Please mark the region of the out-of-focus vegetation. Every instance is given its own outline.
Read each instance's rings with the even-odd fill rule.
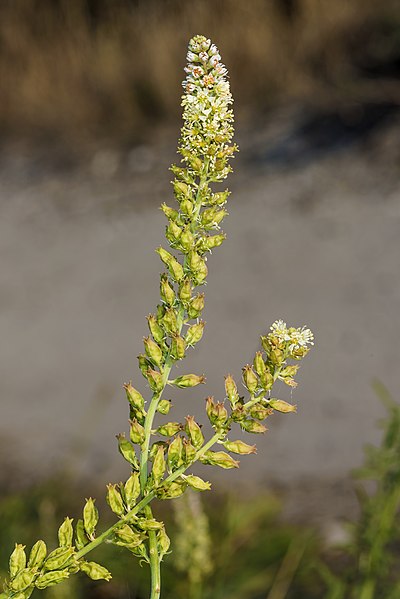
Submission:
[[[251,496],[224,495],[183,497],[176,500],[173,513],[171,504],[162,503],[159,515],[167,524],[172,533],[172,553],[166,556],[163,566],[164,599],[302,599],[397,599],[400,595],[400,405],[394,402],[381,384],[376,387],[389,413],[383,424],[384,432],[381,447],[367,447],[365,464],[356,474],[356,479],[372,481],[370,485],[355,484],[361,512],[357,521],[346,525],[347,531],[340,544],[326,543],[318,530],[285,522],[281,515],[283,500],[274,495],[265,493]],[[80,507],[75,498],[89,490],[81,482],[79,494],[68,476],[60,475],[19,492],[5,493],[0,502],[0,577],[5,574],[8,556],[15,538],[29,546],[39,535],[46,541],[52,538],[57,524],[65,513],[79,513]],[[46,599],[143,599],[147,596],[148,572],[125,552],[104,544],[95,551],[97,558],[113,572],[111,583],[94,583],[83,576],[75,577],[63,584],[43,591]],[[105,505],[98,505],[103,514],[109,513]]]
[[[0,4],[0,123],[3,133],[25,135],[39,134],[71,140],[84,137],[110,136],[127,143],[141,138],[150,127],[180,113],[177,109],[182,73],[178,68],[189,37],[195,33],[203,33],[215,39],[222,51],[231,74],[233,89],[239,113],[263,110],[291,100],[300,100],[320,106],[348,106],[359,102],[400,103],[400,91],[397,77],[400,63],[400,6],[397,0],[266,0],[200,0],[193,2],[177,0],[3,0]]]

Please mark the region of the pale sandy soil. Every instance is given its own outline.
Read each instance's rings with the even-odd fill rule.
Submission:
[[[380,440],[375,421],[383,412],[370,383],[377,376],[399,399],[398,378],[400,358],[400,243],[399,120],[394,117],[358,142],[324,152],[316,149],[308,153],[296,138],[288,160],[270,149],[284,147],[292,128],[284,116],[273,123],[237,132],[241,149],[230,184],[232,194],[225,229],[229,240],[210,257],[205,318],[207,325],[204,340],[180,371],[206,372],[208,382],[204,389],[171,394],[180,415],[201,414],[205,395],[222,396],[224,373],[240,376],[240,367],[252,359],[260,336],[277,317],[297,325],[306,324],[315,331],[316,347],[301,367],[300,385],[291,399],[299,405],[298,414],[272,418],[267,435],[256,438],[258,454],[242,460],[243,469],[220,475],[228,485],[276,480],[303,488],[310,481],[323,497],[335,495],[335,489],[351,503],[346,477],[350,469],[361,463],[363,444]],[[154,250],[163,238],[164,219],[157,206],[171,197],[167,167],[175,155],[175,133],[166,132],[152,145],[126,151],[102,150],[77,162],[57,153],[22,150],[19,146],[6,146],[0,154],[0,375],[2,462],[22,462],[34,475],[67,462],[79,471],[117,480],[125,474],[124,465],[117,453],[114,434],[127,429],[127,411],[120,385],[130,378],[145,390],[136,366],[136,356],[141,350],[147,315],[157,303],[160,262]],[[290,392],[281,388],[281,396],[290,400]],[[312,499],[303,492],[305,504]]]

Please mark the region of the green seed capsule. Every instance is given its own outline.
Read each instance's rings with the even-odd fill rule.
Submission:
[[[180,388],[184,388],[197,386],[197,385],[205,383],[205,375],[186,374],[188,375],[183,375],[169,382],[171,384]]]
[[[46,588],[60,583],[68,578],[70,574],[67,570],[57,570],[59,571],[54,571],[43,574],[39,576],[35,583],[36,587],[41,590]]]
[[[28,563],[28,567],[33,568],[37,568],[38,570],[42,566],[47,554],[47,550],[45,542],[42,540],[38,540],[33,546],[31,550]]]
[[[273,398],[268,401],[270,407],[277,411],[284,413],[296,412],[297,410],[297,406],[295,405],[290,404],[282,400]]]
[[[153,370],[152,368],[148,368],[146,372],[146,377],[148,381],[150,387],[154,393],[158,393],[162,391],[164,387],[164,383],[162,375],[157,371]]]
[[[181,496],[187,488],[187,482],[178,480],[180,481],[175,481],[162,486],[157,492],[157,496],[162,500],[167,499],[172,499]]]
[[[184,271],[182,266],[173,256],[168,265],[168,266],[171,276],[173,280],[179,283],[183,278],[184,274]]]
[[[152,475],[154,482],[155,486],[158,486],[162,480],[166,469],[166,466],[164,456],[164,448],[161,446],[159,446],[153,462]]]
[[[198,267],[194,276],[194,279],[197,285],[201,285],[206,279],[208,274],[208,269],[206,264],[204,260],[203,259],[201,263]]]
[[[116,485],[108,484],[107,487],[107,494],[106,499],[108,504],[113,512],[119,516],[122,516],[125,512],[125,510],[123,502],[122,497]]]
[[[256,372],[260,377],[265,373],[266,373],[266,367],[265,363],[263,359],[262,352],[258,351],[260,352],[256,352],[253,364]]]
[[[172,246],[173,245],[178,241],[182,233],[182,229],[174,221],[170,221],[168,227],[167,225],[166,233],[166,237]]]
[[[132,509],[135,504],[136,500],[140,494],[140,490],[139,473],[135,471],[129,478],[126,482],[124,486],[125,497],[128,509]]]
[[[59,542],[60,547],[71,547],[73,538],[73,529],[72,525],[73,519],[66,517],[64,521],[59,528],[58,532],[58,536]]]
[[[174,180],[173,184],[175,193],[178,197],[181,196],[185,196],[189,195],[189,188],[187,184],[183,182],[178,180]]]
[[[200,457],[200,462],[211,465],[216,465],[220,467],[225,469],[238,468],[239,466],[239,462],[235,460],[228,454],[224,452],[218,452],[208,451]]]
[[[257,434],[261,434],[265,432],[266,432],[267,428],[259,422],[255,420],[245,419],[240,421],[240,424],[241,428],[247,432]]]
[[[21,570],[10,583],[11,589],[16,592],[20,592],[25,590],[30,587],[35,577],[35,573],[28,568],[24,568],[26,569]]]
[[[95,505],[94,500],[91,498],[86,499],[86,503],[83,510],[83,517],[84,527],[86,532],[90,537],[94,534],[96,526],[98,522],[99,518],[99,514],[98,510]]]
[[[236,441],[225,441],[223,444],[226,449],[230,452],[235,453],[241,455],[246,455],[256,453],[256,445],[250,445],[240,440]]]
[[[218,192],[214,194],[212,194],[210,199],[209,202],[211,205],[222,205],[226,203],[227,199],[230,194],[230,190],[226,190],[223,192]]]
[[[183,440],[184,458],[185,464],[189,465],[190,464],[195,460],[196,456],[196,449],[193,444],[185,439]]]
[[[258,379],[251,366],[247,365],[242,369],[243,373],[243,380],[244,384],[248,390],[251,394],[254,394],[258,387]]]
[[[157,407],[157,412],[162,413],[160,414],[166,415],[169,413],[171,406],[171,402],[170,400],[166,400],[162,399],[164,400],[160,400]]]
[[[160,347],[149,337],[143,339],[144,344],[146,353],[150,360],[159,368],[164,362],[163,353]]]
[[[197,318],[201,313],[204,308],[205,303],[205,299],[204,293],[199,293],[191,300],[187,308],[188,317],[191,319]]]
[[[205,481],[199,477],[194,475],[187,475],[189,476],[185,476],[185,480],[188,484],[189,486],[195,490],[200,491],[210,490],[211,488],[211,483]]]
[[[172,306],[174,304],[175,300],[175,293],[173,289],[170,284],[166,275],[162,275],[161,277],[160,286],[160,294],[162,299],[168,306]]]
[[[186,227],[188,228],[185,228],[181,235],[179,240],[180,244],[184,250],[188,251],[192,249],[194,245],[195,241],[194,235],[193,234],[190,230],[190,228]]]
[[[204,437],[201,431],[200,427],[192,416],[188,416],[186,419],[186,424],[185,429],[195,449],[198,449],[202,447],[204,443]]]
[[[178,326],[177,321],[177,315],[176,311],[172,308],[168,308],[166,311],[161,323],[166,332],[170,335],[179,334]]]
[[[138,527],[144,531],[151,531],[160,530],[164,526],[163,522],[160,522],[154,519],[139,518],[135,523]]]
[[[128,384],[124,384],[123,386],[126,392],[127,398],[132,407],[137,410],[144,411],[144,399],[140,392],[134,388],[130,381]]]
[[[187,330],[185,341],[188,346],[193,346],[200,341],[203,335],[205,324],[204,320],[199,322],[193,325]]]
[[[167,459],[168,467],[171,472],[177,469],[183,465],[183,448],[182,437],[178,436],[174,438],[174,439],[169,446],[168,450]]]
[[[164,339],[164,332],[162,328],[154,315],[150,314],[147,318],[150,332],[154,339],[158,344],[162,343]]]
[[[192,290],[191,283],[189,278],[184,278],[182,282],[181,280],[179,291],[179,297],[182,302],[188,302],[191,298],[191,294]]]
[[[74,548],[70,547],[60,547],[51,552],[45,561],[44,566],[44,570],[59,570],[65,568],[71,560],[74,552]]]
[[[145,439],[145,436],[144,427],[135,419],[131,421],[130,434],[130,438],[132,442],[132,443],[142,445]]]
[[[85,573],[87,576],[93,580],[104,580],[109,581],[112,577],[111,573],[107,569],[100,565],[94,562],[81,562],[80,567],[81,571]]]
[[[174,335],[171,342],[170,353],[173,358],[179,360],[183,359],[185,355],[185,351],[186,345],[185,340],[179,335]]]
[[[236,407],[235,406],[239,399],[239,395],[238,393],[237,386],[233,378],[229,373],[225,378],[225,389],[227,397],[232,407]]]
[[[89,541],[86,534],[83,521],[82,519],[78,519],[76,526],[75,535],[75,543],[78,550],[82,549],[85,545],[87,545]]]
[[[200,266],[202,262],[202,258],[200,256],[196,251],[193,250],[189,252],[187,261],[190,268],[195,273]]]
[[[170,546],[170,540],[167,534],[166,535],[165,527],[162,527],[157,534],[157,548],[160,558],[161,561],[163,557],[166,553],[167,553]]]
[[[179,217],[179,212],[171,208],[164,203],[162,203],[160,208],[164,213],[168,219],[173,221],[177,221]]]
[[[138,357],[139,367],[142,373],[146,378],[147,374],[147,370],[152,366],[151,362],[147,359],[145,355],[141,354]]]
[[[125,437],[125,435],[121,433],[116,436],[118,440],[119,451],[126,461],[132,465],[133,469],[138,470],[139,466],[134,447],[132,445]]]
[[[10,557],[9,564],[9,569],[11,577],[15,576],[26,567],[26,561],[25,546],[21,544],[15,544],[15,548]]]
[[[179,432],[182,428],[181,424],[177,422],[169,422],[169,423],[162,425],[158,427],[156,432],[164,436],[170,437],[174,435]]]

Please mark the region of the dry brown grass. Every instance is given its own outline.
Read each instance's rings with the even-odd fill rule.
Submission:
[[[240,111],[265,109],[277,103],[299,98],[318,103],[355,101],[367,94],[386,97],[399,101],[400,94],[396,83],[386,81],[387,88],[380,89],[360,75],[360,68],[369,62],[389,61],[399,55],[400,8],[397,0],[236,0],[146,0],[56,0],[2,0],[0,7],[0,124],[5,132],[27,135],[39,133],[73,139],[77,136],[110,135],[126,141],[139,137],[152,125],[167,116],[177,116],[185,49],[189,36],[201,32],[215,40],[231,73],[233,90]]]

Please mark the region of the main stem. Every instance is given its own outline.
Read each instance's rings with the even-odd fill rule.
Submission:
[[[162,374],[163,378],[163,388],[157,393],[153,394],[145,421],[144,431],[145,433],[145,439],[141,448],[140,471],[140,481],[142,497],[146,498],[146,485],[149,474],[148,469],[148,464],[150,444],[152,427],[158,404],[166,387],[173,363],[172,357],[168,353]],[[150,599],[160,599],[161,584],[160,559],[157,544],[157,536],[155,531],[149,531],[149,554],[151,574],[151,594]],[[196,196],[195,209],[193,217],[192,227],[193,231],[201,208],[200,197],[202,188],[207,182],[209,161],[208,158],[205,162],[204,171],[200,178],[198,189]],[[178,330],[180,335],[182,330],[184,317],[184,308],[181,306],[178,313]],[[152,520],[153,514],[150,505],[146,505],[144,511],[147,518]]]

